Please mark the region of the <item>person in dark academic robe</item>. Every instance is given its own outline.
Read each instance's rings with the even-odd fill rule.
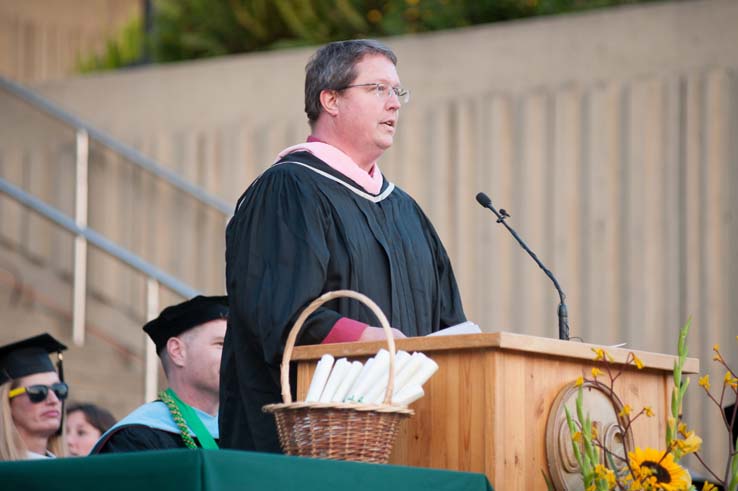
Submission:
[[[145,325],[144,330],[154,342],[170,387],[160,393],[158,400],[142,405],[117,423],[102,435],[93,448],[91,454],[182,448],[218,448],[219,369],[228,312],[227,297],[210,297],[198,296],[185,302],[165,308],[158,317]]]
[[[255,180],[240,199],[226,232],[226,284],[231,308],[221,367],[220,435],[222,447],[274,452],[280,451],[273,415],[261,412],[264,405],[281,401],[278,373],[286,337],[299,313],[315,298],[331,290],[348,289],[363,293],[376,302],[391,322],[394,337],[421,336],[466,321],[449,258],[435,230],[415,200],[383,176],[376,161],[393,142],[400,106],[410,94],[401,87],[394,53],[376,41],[363,40],[331,43],[318,50],[306,67],[306,110],[313,131],[307,142],[283,150],[273,165]],[[385,339],[377,320],[363,304],[347,299],[337,299],[322,306],[308,318],[297,344],[344,342]]]
[[[48,333],[44,333],[0,347],[0,461],[53,458],[64,456],[65,446],[63,427],[64,403],[70,390],[64,381],[61,352],[68,348]],[[49,355],[55,351],[58,355],[57,367],[52,362]]]

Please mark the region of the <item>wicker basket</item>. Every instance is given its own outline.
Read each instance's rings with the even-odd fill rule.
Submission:
[[[400,421],[415,413],[406,407],[390,405],[394,384],[395,345],[387,319],[376,304],[364,295],[348,290],[339,290],[326,293],[312,302],[301,314],[296,321],[287,340],[281,366],[282,404],[271,404],[263,407],[264,411],[274,414],[282,448],[287,455],[307,456],[328,459],[380,463],[388,462],[398,430]],[[361,301],[377,316],[385,332],[390,356],[389,378],[383,404],[292,402],[289,377],[289,365],[296,338],[307,317],[324,303],[339,297],[348,297]]]

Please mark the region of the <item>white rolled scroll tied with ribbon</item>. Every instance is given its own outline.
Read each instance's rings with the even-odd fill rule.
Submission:
[[[357,361],[350,362],[344,357],[334,363],[331,355],[324,355],[318,363],[309,387],[306,402],[339,402],[373,404],[381,404],[387,390],[390,367],[388,350],[380,349],[376,356],[371,358],[364,364]],[[416,352],[412,354],[400,350],[395,357],[394,374],[395,384],[390,404],[398,406],[406,406],[424,396],[423,386],[438,369],[438,365],[423,353]]]

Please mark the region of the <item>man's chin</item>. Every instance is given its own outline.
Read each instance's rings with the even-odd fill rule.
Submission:
[[[390,137],[386,137],[379,139],[378,144],[379,148],[384,151],[388,149],[392,146],[394,138],[393,136],[388,136]]]

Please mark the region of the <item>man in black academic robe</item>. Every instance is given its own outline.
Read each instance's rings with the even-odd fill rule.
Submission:
[[[160,393],[159,399],[140,406],[104,433],[93,448],[90,454],[201,447],[217,448],[218,438],[219,371],[228,310],[227,297],[197,296],[182,303],[165,308],[158,317],[145,325],[144,329],[156,346],[169,386],[167,390]],[[175,418],[173,413],[180,413],[182,418]]]
[[[297,316],[313,299],[331,290],[348,289],[363,293],[376,302],[389,319],[397,337],[425,335],[466,320],[447,253],[430,222],[412,198],[381,175],[376,160],[392,143],[401,103],[409,93],[400,87],[395,55],[381,43],[363,40],[332,43],[321,48],[308,63],[306,79],[306,110],[313,130],[308,142],[283,151],[277,162],[252,183],[239,201],[226,232],[226,276],[230,313],[221,366],[220,434],[222,447],[279,452],[280,448],[272,415],[263,413],[262,406],[281,401],[278,375],[285,339]],[[320,307],[306,322],[297,344],[384,339],[377,320],[365,306],[348,299],[337,299]]]

